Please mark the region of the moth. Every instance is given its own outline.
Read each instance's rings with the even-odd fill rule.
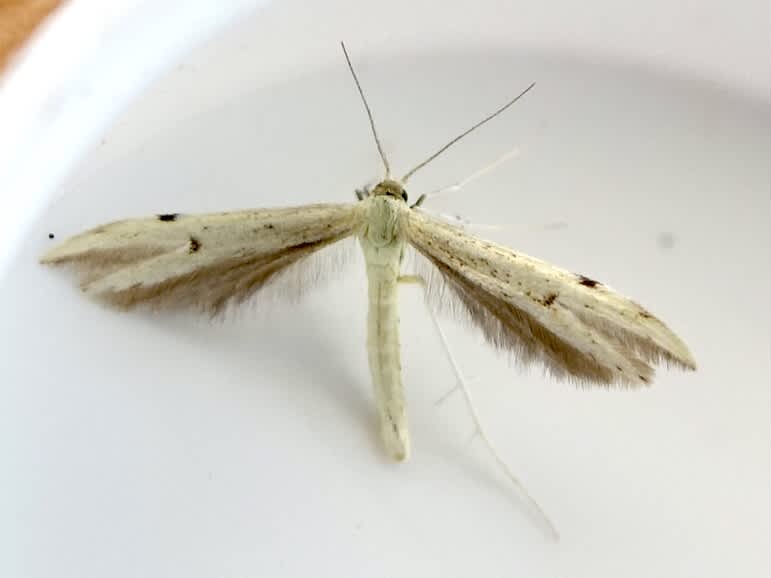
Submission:
[[[539,364],[555,377],[590,385],[637,387],[652,384],[655,365],[662,364],[693,370],[697,364],[683,341],[652,313],[602,283],[472,235],[462,227],[428,213],[422,206],[427,194],[409,205],[406,184],[411,176],[452,145],[517,102],[533,85],[448,143],[399,179],[393,178],[371,112],[344,45],[344,54],[367,114],[374,139],[385,168],[385,176],[375,187],[356,191],[357,202],[198,215],[166,214],[105,224],[64,241],[41,257],[44,264],[72,266],[80,275],[83,292],[119,308],[192,308],[216,314],[256,296],[322,249],[350,237],[357,237],[365,258],[368,281],[367,353],[379,412],[381,438],[387,453],[398,462],[410,456],[410,438],[401,376],[398,291],[404,281],[424,284],[428,301],[459,314],[479,330],[489,343],[525,364]],[[403,274],[402,266],[406,251],[415,250],[427,268],[421,276]]]

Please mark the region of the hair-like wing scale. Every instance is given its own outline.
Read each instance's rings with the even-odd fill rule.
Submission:
[[[557,376],[564,375],[579,381],[593,383],[638,385],[650,383],[654,373],[650,363],[666,362],[690,369],[695,368],[695,363],[685,344],[659,320],[640,306],[600,283],[471,235],[457,227],[416,210],[404,212],[403,231],[410,244],[436,267],[441,276],[429,275],[429,293],[443,290],[440,284],[445,283],[460,303],[463,311],[483,332],[488,340],[497,346],[511,351],[524,362],[540,361]]]
[[[97,227],[63,242],[43,256],[41,263],[72,265],[81,275],[82,287],[85,292],[118,307],[129,308],[139,305],[161,308],[195,307],[213,313],[221,312],[229,303],[241,303],[287,268],[322,248],[356,233],[362,224],[362,212],[357,204],[321,204],[297,207],[196,215],[159,215],[149,218],[125,220]]]
[[[497,347],[512,352],[518,361],[526,363],[538,361],[555,377],[567,377],[587,382],[602,383],[611,383],[618,380],[614,373],[642,376],[645,380],[651,378],[651,369],[648,365],[623,356],[601,335],[572,318],[569,311],[562,311],[552,322],[540,320],[524,310],[498,298],[459,272],[448,267],[439,261],[432,261],[440,275],[427,275],[428,295],[434,295],[438,285],[446,284],[450,289],[450,299],[457,298],[465,315],[482,330],[486,338]],[[568,330],[571,323],[576,324],[572,331]]]

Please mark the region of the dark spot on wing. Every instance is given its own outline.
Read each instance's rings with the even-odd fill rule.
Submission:
[[[649,379],[642,375],[638,375],[639,379],[644,383],[649,383]]]
[[[558,296],[556,293],[551,293],[546,296],[542,302],[546,307],[548,307],[552,305]]]
[[[49,233],[48,236],[49,239],[54,239],[55,237],[54,233]]]
[[[271,230],[275,228],[273,224],[272,223],[268,223],[264,225],[264,228],[267,229]]]
[[[194,237],[190,237],[189,248],[189,253],[194,253],[198,252],[201,247],[201,244],[199,240]]]
[[[158,220],[165,222],[172,222],[176,220],[178,218],[179,214],[175,213],[172,213],[168,214],[159,214],[158,216]]]
[[[592,288],[596,287],[602,284],[597,281],[583,275],[578,275],[579,284],[587,287]]]
[[[653,317],[653,315],[648,312],[644,310],[641,310],[639,314],[641,318],[648,319],[654,318]]]

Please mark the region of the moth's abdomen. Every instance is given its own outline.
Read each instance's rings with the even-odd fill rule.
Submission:
[[[369,362],[380,418],[381,435],[386,449],[390,456],[399,461],[407,459],[410,452],[408,428],[401,374],[399,330],[398,281],[403,245],[401,241],[395,241],[383,247],[375,247],[366,237],[361,237],[361,242],[367,264],[369,299],[367,342]]]

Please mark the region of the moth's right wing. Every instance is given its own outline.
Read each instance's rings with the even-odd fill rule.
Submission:
[[[140,219],[125,220],[101,226],[71,238],[46,253],[40,261],[45,264],[70,265],[80,273],[82,287],[85,292],[120,308],[147,305],[154,308],[193,307],[217,314],[228,305],[243,302],[290,267],[319,250],[358,232],[363,214],[359,204],[319,204],[298,207],[197,215],[169,214]]]
[[[493,345],[511,352],[523,363],[540,362],[557,377],[565,377],[583,383],[636,386],[650,383],[654,373],[652,365],[663,362],[686,369],[695,369],[695,363],[685,344],[661,321],[641,306],[601,283],[491,242],[483,240],[419,210],[405,211],[404,232],[409,243],[433,265],[427,275],[429,297],[434,297],[439,305],[448,305],[478,326]]]

